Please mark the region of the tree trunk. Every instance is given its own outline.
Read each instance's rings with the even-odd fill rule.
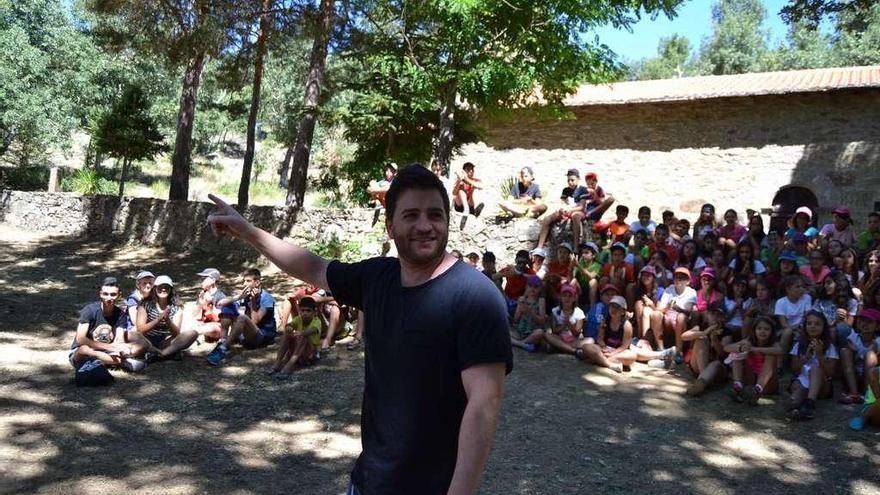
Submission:
[[[296,140],[293,153],[291,177],[288,186],[286,204],[290,206],[302,206],[307,185],[308,169],[311,147],[313,139],[326,65],[326,57],[335,14],[335,5],[333,0],[321,0],[320,14],[317,24],[317,28],[310,59],[309,73],[306,84],[304,102],[305,111],[298,126]]]
[[[442,96],[442,105],[439,118],[439,133],[436,154],[436,159],[443,170],[449,170],[452,155],[455,121],[455,113],[456,85],[450,82],[444,89]]]
[[[121,201],[124,193],[124,186],[128,168],[130,163],[130,159],[126,157],[123,160],[122,167],[120,173],[118,196]]]
[[[248,118],[246,144],[242,173],[238,195],[238,206],[246,206],[249,201],[249,189],[255,150],[255,139],[256,123],[259,110],[260,95],[266,45],[266,39],[269,27],[269,10],[271,6],[271,0],[263,0],[260,18],[258,37],[256,43],[256,50],[254,66],[254,76],[252,92],[252,99]]]
[[[183,79],[183,87],[180,99],[174,151],[172,157],[172,170],[169,193],[169,200],[188,200],[188,184],[190,173],[193,128],[197,97],[200,82],[200,78],[204,65],[206,56],[204,52],[200,52],[188,62]]]
[[[290,165],[293,154],[293,147],[288,147],[284,158],[281,164],[279,172],[279,187],[286,189],[288,188],[289,180],[289,175]]]

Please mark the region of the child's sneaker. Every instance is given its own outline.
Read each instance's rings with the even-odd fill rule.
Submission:
[[[813,419],[815,412],[815,406],[813,401],[807,398],[799,408],[798,408],[800,416],[804,419]]]
[[[218,366],[226,356],[227,352],[223,347],[222,344],[218,344],[207,356],[206,359],[208,363],[213,366]]]
[[[675,352],[674,357],[674,361],[676,365],[680,365],[683,364],[684,360],[683,355],[681,352]]]
[[[147,365],[146,361],[141,359],[131,358],[125,358],[122,362],[122,368],[130,372],[139,372],[145,369]]]
[[[666,369],[669,367],[670,361],[665,360],[661,359],[652,359],[647,362],[647,365],[650,367],[660,369]]]
[[[762,395],[762,391],[753,386],[747,389],[746,392],[747,397],[746,397],[748,405],[756,406],[759,402]]]
[[[746,396],[743,385],[740,383],[733,383],[731,390],[731,397],[737,402],[741,403],[746,401]]]
[[[533,343],[525,343],[524,346],[524,350],[529,353],[533,353],[536,352],[537,348],[535,344]]]
[[[852,418],[848,423],[850,429],[854,431],[859,431],[863,430],[864,426],[864,420],[862,416],[857,416]]]
[[[701,395],[707,388],[707,384],[702,380],[698,379],[688,386],[685,393],[689,396],[694,397]]]

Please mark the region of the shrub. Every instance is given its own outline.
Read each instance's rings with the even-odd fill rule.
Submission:
[[[85,195],[106,194],[115,194],[117,185],[113,181],[103,176],[93,169],[89,168],[81,168],[71,175],[62,179],[62,190],[66,191],[77,192]]]
[[[47,189],[49,177],[49,170],[44,167],[0,167],[0,189],[9,189],[23,191],[44,191]]]

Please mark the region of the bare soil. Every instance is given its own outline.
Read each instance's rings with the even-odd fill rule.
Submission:
[[[0,493],[128,493],[341,494],[347,484],[348,473],[360,449],[359,428],[363,353],[349,352],[339,345],[319,364],[284,380],[263,376],[276,348],[239,353],[217,370],[203,360],[211,345],[198,345],[184,361],[155,364],[139,375],[115,371],[116,385],[101,389],[78,389],[66,357],[80,307],[95,299],[96,285],[102,277],[113,273],[122,279],[142,268],[171,275],[186,298],[193,299],[200,269],[212,265],[227,273],[238,273],[242,267],[160,249],[98,244],[77,239],[45,237],[0,227],[0,463]],[[561,355],[530,355],[515,353],[515,369],[507,381],[500,425],[481,494],[645,493],[845,493],[880,494],[880,431],[850,432],[845,422],[857,409],[822,400],[814,421],[791,424],[782,419],[783,399],[773,396],[754,408],[732,402],[721,389],[695,400],[682,395],[691,376],[638,367],[622,375],[589,367]],[[276,270],[265,283],[278,296],[294,284]],[[124,294],[133,284],[126,278]]]

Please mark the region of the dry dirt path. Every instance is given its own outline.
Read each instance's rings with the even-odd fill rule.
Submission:
[[[108,389],[76,389],[66,356],[79,308],[94,299],[96,282],[107,273],[125,277],[144,266],[172,276],[180,287],[196,287],[199,269],[213,265],[230,274],[240,270],[219,260],[207,260],[151,248],[118,247],[19,232],[0,226],[0,461],[0,494],[13,493],[132,493],[341,494],[358,449],[363,355],[338,348],[321,364],[284,381],[262,376],[274,349],[239,354],[218,370],[208,367],[202,358],[210,346],[200,345],[182,362],[157,364],[138,376],[115,371],[117,383]],[[719,390],[697,401],[683,398],[684,378],[641,367],[619,377],[560,356],[515,354],[515,370],[508,380],[496,443],[481,494],[647,493],[802,493],[880,493],[880,431],[852,433],[844,425],[855,408],[822,402],[812,423],[788,424],[781,419],[781,401],[770,400],[755,409],[733,403]],[[277,296],[291,287],[290,280],[275,272],[266,282]],[[183,292],[192,299],[194,288]]]

